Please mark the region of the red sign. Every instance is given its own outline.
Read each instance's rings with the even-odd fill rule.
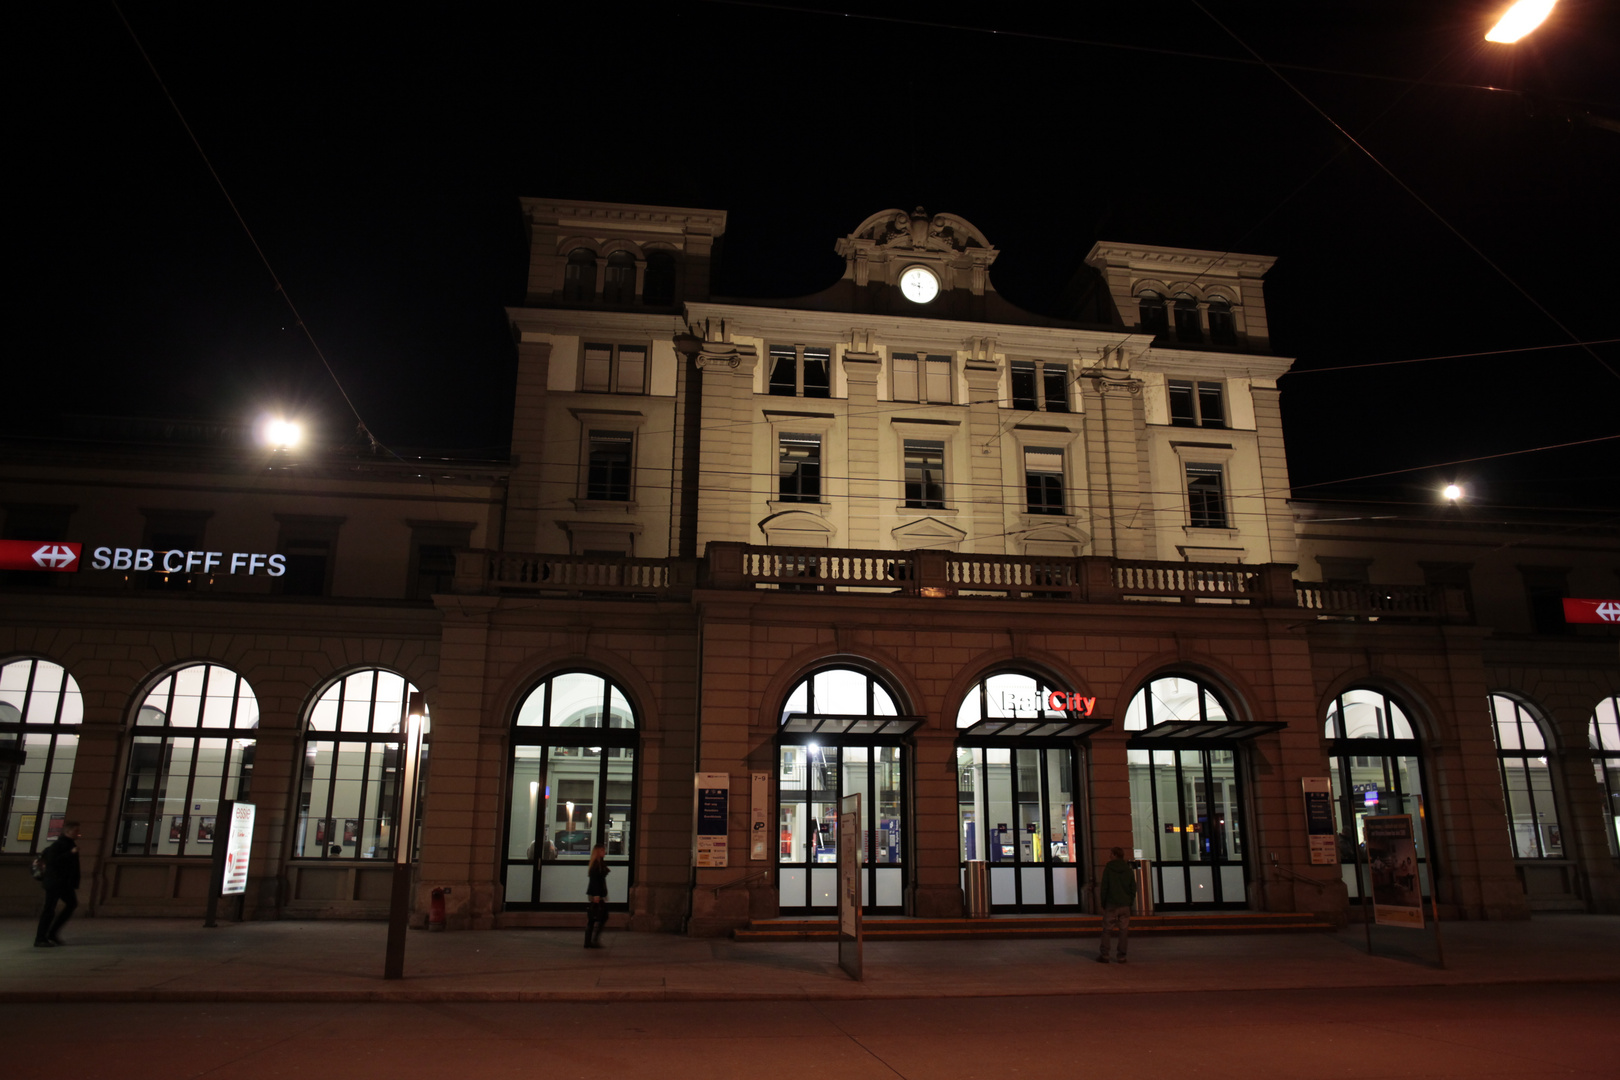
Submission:
[[[1563,603],[1565,623],[1597,623],[1620,624],[1620,600],[1598,600],[1564,598]]]
[[[0,540],[0,569],[63,572],[76,572],[79,568],[82,544],[78,543],[39,541]]]

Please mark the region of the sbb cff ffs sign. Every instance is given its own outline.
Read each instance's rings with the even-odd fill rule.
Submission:
[[[76,572],[79,568],[82,545],[78,543],[35,541],[3,540],[0,544],[0,569],[59,572]]]
[[[1620,624],[1620,601],[1564,598],[1563,602],[1564,614],[1566,623],[1597,623]]]

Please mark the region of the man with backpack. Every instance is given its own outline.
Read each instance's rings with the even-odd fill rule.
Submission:
[[[62,945],[59,932],[72,915],[77,906],[76,890],[80,882],[80,863],[76,841],[80,835],[79,822],[65,822],[59,837],[39,855],[44,869],[41,878],[46,894],[45,905],[39,922],[34,945],[38,947],[52,947]],[[62,911],[57,915],[58,903],[62,904]]]
[[[1104,866],[1099,891],[1099,904],[1102,916],[1102,930],[1097,963],[1109,963],[1110,936],[1118,936],[1117,963],[1127,963],[1128,932],[1131,910],[1137,888],[1135,871],[1131,863],[1124,859],[1124,851],[1120,846],[1110,849],[1113,859]]]

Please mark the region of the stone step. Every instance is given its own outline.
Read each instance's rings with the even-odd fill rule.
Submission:
[[[1098,936],[1102,922],[1097,916],[999,916],[986,919],[876,917],[864,919],[863,936],[870,940],[935,940]],[[1227,912],[1223,913],[1138,916],[1131,919],[1131,932],[1162,935],[1237,934],[1333,931],[1335,927],[1310,913]],[[745,942],[774,942],[837,939],[836,920],[829,918],[780,918],[753,920],[748,927],[733,931],[734,940]]]

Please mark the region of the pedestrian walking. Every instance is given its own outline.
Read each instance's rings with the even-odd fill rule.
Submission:
[[[43,851],[40,857],[44,867],[42,882],[45,889],[45,902],[36,933],[35,947],[50,947],[62,945],[59,934],[77,907],[76,890],[80,883],[80,862],[76,842],[80,835],[79,822],[64,822],[62,830],[54,842]],[[57,913],[59,903],[62,911]]]
[[[1099,891],[1099,901],[1102,917],[1102,930],[1097,963],[1109,963],[1110,938],[1117,935],[1117,963],[1127,963],[1128,932],[1131,910],[1137,887],[1134,869],[1131,863],[1125,860],[1123,848],[1115,847],[1110,850],[1113,857],[1104,867]]]
[[[607,887],[606,880],[610,870],[605,861],[606,852],[604,846],[598,845],[592,849],[588,868],[587,905],[587,920],[585,932],[585,948],[602,948],[600,941],[601,932],[607,920]]]

